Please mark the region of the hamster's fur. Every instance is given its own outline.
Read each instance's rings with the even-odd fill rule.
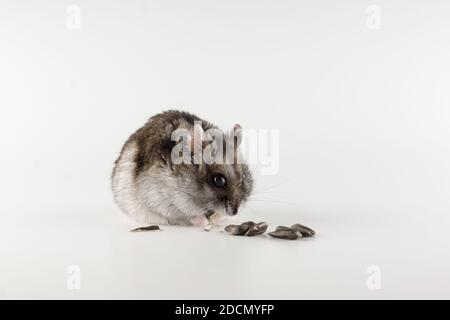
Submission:
[[[171,110],[152,116],[146,124],[129,137],[116,161],[112,176],[112,187],[115,200],[121,209],[139,223],[160,224],[194,225],[201,226],[208,223],[206,216],[212,213],[233,215],[237,213],[240,206],[246,201],[252,190],[253,184],[251,173],[247,165],[243,163],[221,164],[217,163],[209,164],[203,162],[199,164],[174,164],[171,158],[172,149],[176,145],[176,141],[172,141],[172,132],[177,129],[185,129],[192,133],[196,124],[205,132],[209,129],[220,130],[209,122],[205,121],[194,115],[186,112]],[[226,181],[226,185],[222,187],[216,187],[218,176],[225,177],[220,182]],[[233,131],[224,135],[225,139],[229,138]]]

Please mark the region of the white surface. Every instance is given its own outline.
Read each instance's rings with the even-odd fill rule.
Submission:
[[[0,178],[0,298],[450,298],[450,142],[450,57],[448,1],[377,1],[382,14],[380,31],[366,28],[366,8],[374,2],[358,1],[75,1],[82,11],[81,30],[66,29],[67,4],[59,1],[23,2],[0,0]],[[109,180],[112,165],[125,139],[151,115],[169,107],[183,108],[228,129],[237,121],[245,128],[280,129],[280,170],[276,176],[257,176],[257,190],[269,189],[243,211],[237,220],[267,220],[271,226],[301,222],[318,230],[317,238],[304,241],[284,242],[263,238],[236,238],[189,228],[169,228],[159,233],[133,234],[112,202]],[[67,290],[67,266],[79,265],[82,273],[81,290]],[[381,267],[381,290],[368,290],[366,268],[372,264]]]
[[[297,211],[275,209],[272,213],[261,210],[259,220],[271,221],[271,226],[301,221],[317,229],[319,235],[313,239],[286,241],[262,237],[247,238],[230,236],[217,230],[209,232],[194,228],[162,227],[162,232],[128,233],[132,226],[112,214],[89,219],[85,216],[71,216],[48,219],[30,219],[1,227],[2,258],[0,284],[1,298],[55,298],[216,299],[258,299],[363,298],[449,298],[450,291],[448,227],[434,222],[410,219],[378,217],[340,212],[339,217],[323,213],[293,214]],[[366,285],[368,266],[376,264],[381,268],[381,290],[369,290]],[[68,277],[66,270],[69,265],[78,265],[81,271],[81,290],[68,290],[66,284]]]

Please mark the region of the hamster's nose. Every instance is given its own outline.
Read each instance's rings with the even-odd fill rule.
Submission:
[[[238,213],[239,209],[239,204],[237,203],[238,204],[233,204],[231,207],[231,211],[232,215],[236,215]]]
[[[239,207],[239,203],[227,202],[225,202],[225,206],[226,212],[230,215],[236,215],[238,213]]]

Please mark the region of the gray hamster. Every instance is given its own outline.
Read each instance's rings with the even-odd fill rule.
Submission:
[[[228,142],[233,141],[234,160],[242,159],[239,150],[239,142],[242,138],[241,127],[237,125],[229,132],[225,133],[211,123],[201,119],[195,115],[183,111],[169,110],[151,117],[146,124],[129,137],[116,161],[112,175],[112,187],[115,201],[124,212],[140,223],[169,224],[204,226],[209,223],[207,217],[213,213],[224,216],[237,214],[240,207],[248,198],[253,188],[253,180],[248,165],[241,161],[216,161],[184,162],[174,161],[173,150],[183,141],[188,148],[180,153],[184,155],[189,154],[189,159],[196,159],[197,153],[201,154],[210,146],[216,151]],[[223,138],[203,142],[203,137],[211,131],[221,133]],[[174,139],[174,133],[179,131],[188,132],[188,138]],[[198,143],[199,148],[195,148],[194,143]]]

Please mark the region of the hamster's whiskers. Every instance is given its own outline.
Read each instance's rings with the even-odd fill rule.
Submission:
[[[300,203],[287,202],[287,201],[280,200],[264,199],[250,198],[249,197],[248,202],[258,202],[275,203],[286,204],[296,206],[300,206]]]

